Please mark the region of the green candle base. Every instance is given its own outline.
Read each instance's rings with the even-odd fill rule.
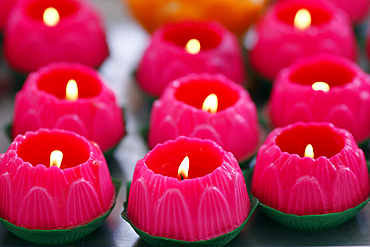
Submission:
[[[17,226],[5,220],[0,218],[0,221],[4,226],[8,230],[15,235],[27,241],[41,245],[64,245],[75,241],[84,237],[88,235],[98,228],[105,220],[108,217],[115,205],[115,201],[110,210],[102,216],[87,224],[83,225],[73,228],[69,229],[51,230],[33,230]],[[121,181],[117,179],[112,178],[115,189],[116,194],[116,198],[117,198],[121,185]]]

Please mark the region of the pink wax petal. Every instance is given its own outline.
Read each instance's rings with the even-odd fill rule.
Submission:
[[[326,159],[323,157],[319,157],[318,159],[317,157],[314,167],[313,176],[316,178],[323,189],[324,192],[326,192],[330,191],[333,186],[333,183],[338,171],[337,169],[330,160]],[[328,198],[332,196],[327,193],[324,195]]]
[[[295,182],[299,177],[300,168],[298,164],[299,164],[299,156],[297,155],[290,155],[286,153],[284,153],[279,157],[277,158],[276,163],[274,160],[274,164],[281,170],[280,176],[280,180],[284,182],[283,186],[285,187],[283,188],[291,188],[295,183]]]
[[[200,198],[200,204],[198,210],[199,219],[199,223],[200,228],[205,230],[209,235],[209,239],[219,235],[227,232],[234,228],[233,223],[231,219],[231,213],[227,201],[222,193],[215,187],[207,187]],[[217,222],[215,225],[206,223],[208,222]]]
[[[149,134],[149,140],[148,138],[149,147],[154,147],[157,143],[162,143],[168,140],[173,140],[180,135],[178,129],[171,116],[166,116],[158,126],[155,130],[152,131],[152,135]]]
[[[15,175],[13,179],[14,183],[14,187],[16,188],[15,194],[18,199],[19,200],[16,199],[15,203],[19,206],[20,202],[21,197],[23,199],[31,188],[32,184],[32,176],[31,178],[32,170],[32,165],[26,162],[22,164],[22,165],[18,167]]]
[[[181,192],[177,189],[173,188],[166,191],[160,199],[153,219],[154,221],[154,228],[153,235],[166,237],[180,240],[193,239],[195,234],[194,232],[195,230],[193,226],[193,220],[191,216],[190,209],[184,197]],[[175,221],[177,224],[171,224],[170,221]]]
[[[0,187],[2,191],[0,194],[0,217],[3,219],[8,219],[12,222],[15,218],[14,213],[18,211],[15,210],[14,199],[14,192],[13,183],[12,181],[9,173],[6,173],[0,176]]]
[[[147,208],[151,207],[151,197],[148,192],[148,186],[144,179],[138,179],[131,185],[130,194],[130,198],[132,197],[132,203],[130,202],[128,210],[131,212],[130,217],[131,220],[138,223],[137,227],[141,229],[154,229],[153,225],[154,223],[152,219],[151,211]],[[151,235],[154,232],[150,232]],[[135,193],[133,194],[131,196],[131,193]]]
[[[322,189],[319,183],[316,178],[309,176],[303,176],[298,179],[292,189],[288,208],[287,213],[291,214],[302,215],[323,214],[328,212],[326,206],[324,197]]]
[[[92,124],[93,133],[92,136],[92,140],[99,140],[99,145],[103,151],[113,147],[120,140],[116,137],[121,137],[123,133],[120,130],[115,124],[112,124],[111,120],[113,119],[112,112],[108,110],[108,109],[104,107],[105,108],[99,109],[97,110],[95,114],[94,120]],[[116,138],[102,138],[105,136],[113,136]],[[116,135],[116,134],[119,130],[121,133],[120,135]],[[104,128],[101,127],[104,126]]]
[[[244,177],[239,173],[233,173],[232,176],[232,182],[233,182],[236,189],[233,195],[232,196],[234,197],[234,201],[236,201],[241,202],[245,200],[242,198],[247,198],[247,191],[245,185]],[[246,219],[250,210],[250,204],[246,203],[237,203],[234,205],[229,205],[231,209],[232,215],[231,213],[232,220],[234,222],[238,222],[235,224],[239,225],[244,221],[241,219]],[[226,195],[226,193],[223,194]]]
[[[351,170],[347,168],[343,168],[338,171],[338,175],[334,183],[333,192],[333,208],[334,212],[340,212],[345,210],[356,206],[364,201],[367,197],[362,195],[359,183],[357,178]]]
[[[62,201],[64,188],[68,187],[68,184],[62,170],[57,168],[58,167],[52,166],[54,167],[49,167],[47,170],[47,177],[50,178],[45,181],[45,186],[50,194],[53,198],[59,198],[60,201]]]
[[[178,128],[180,132],[180,135],[189,136],[191,136],[190,135],[194,129],[196,124],[196,120],[192,111],[183,111],[179,117],[178,124]]]
[[[285,121],[284,122],[276,126],[283,126],[288,124],[291,123],[303,121],[304,122],[310,122],[314,120],[312,115],[310,107],[305,103],[298,103],[290,107],[290,109],[286,111],[285,115],[281,121]]]
[[[38,113],[34,110],[31,109],[25,113],[18,119],[16,124],[14,124],[14,130],[12,130],[13,134],[14,135],[23,134],[27,132],[28,131],[35,131],[41,128],[42,126],[42,124]]]
[[[55,44],[53,53],[55,57],[48,62],[59,61],[63,61],[72,62],[79,61],[84,64],[88,65],[93,67],[97,65],[88,60],[90,56],[84,56],[87,52],[88,47],[86,44],[90,43],[87,39],[91,37],[82,36],[84,35],[80,32],[84,32],[84,30],[80,30],[76,31],[68,31],[64,33],[58,39]]]
[[[17,225],[31,229],[54,229],[57,227],[56,212],[53,201],[50,195],[44,187],[35,186],[28,192],[24,199],[19,206]]]
[[[189,136],[191,137],[195,137],[203,139],[209,139],[214,141],[218,144],[222,146],[224,145],[224,144],[220,136],[214,128],[210,125],[203,124],[201,125],[197,125],[193,131]]]
[[[55,124],[55,128],[62,129],[67,129],[84,136],[88,136],[87,129],[87,128],[85,125],[78,116],[79,115],[73,114],[69,114],[71,115],[64,115],[59,118]]]
[[[350,131],[354,136],[358,138],[359,136],[359,130],[355,127],[359,125],[357,125],[357,121],[354,115],[350,109],[349,109],[346,105],[342,104],[341,105],[333,106],[326,116],[326,122],[334,123],[337,127],[346,129]],[[343,121],[344,118],[347,121]]]
[[[99,165],[99,172],[98,170],[99,178],[99,183],[96,185],[100,184],[100,188],[97,189],[99,197],[99,201],[101,202],[103,208],[110,208],[110,206],[114,203],[115,195],[115,189],[112,183],[111,182],[111,177],[109,171],[108,166],[104,165]]]
[[[76,225],[74,222],[81,222],[83,223],[88,221],[104,212],[101,206],[96,192],[88,182],[83,180],[79,180],[71,185],[69,195],[67,199],[66,207],[65,209],[67,213],[67,220],[69,227]]]
[[[265,205],[270,205],[278,210],[282,207],[282,201],[284,201],[284,196],[282,192],[282,186],[279,177],[279,171],[277,167],[273,164],[269,165],[261,174],[259,180],[253,184],[252,188],[253,190],[253,194],[258,195],[258,199]]]
[[[231,130],[227,137],[228,139],[224,141],[225,145],[225,150],[228,151],[233,152],[234,156],[239,160],[244,160],[249,157],[254,153],[255,153],[259,143],[259,129],[252,129],[259,126],[255,125],[251,127],[250,122],[240,115],[236,113],[234,121],[230,121],[230,125],[229,126]]]

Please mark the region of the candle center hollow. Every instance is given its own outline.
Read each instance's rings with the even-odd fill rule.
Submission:
[[[231,87],[216,80],[212,81],[204,80],[193,80],[186,83],[182,83],[178,88],[175,94],[175,98],[179,101],[183,102],[194,107],[198,109],[202,109],[204,102],[210,94],[214,94],[217,96],[218,104],[217,109],[217,113],[227,108],[232,106],[236,103],[239,98],[239,95],[237,91],[231,88]]]
[[[60,99],[66,99],[66,91],[67,85],[70,80],[74,80],[77,84],[78,94],[78,98],[90,98],[95,97],[99,95],[101,91],[101,83],[98,78],[93,75],[87,73],[71,67],[72,68],[64,68],[56,69],[52,70],[46,74],[42,74],[39,79],[37,84],[39,89],[44,91],[55,96]]]
[[[169,143],[166,145],[157,146],[148,156],[145,162],[148,168],[157,174],[178,179],[179,173],[179,168],[186,155],[189,160],[189,167],[187,179],[191,179],[204,176],[213,172],[217,168],[221,166],[223,161],[223,156],[222,152],[210,143],[205,143],[198,140],[193,140],[179,140],[176,142]]]
[[[165,30],[164,35],[164,40],[165,40],[179,46],[186,51],[186,47],[189,41],[194,40],[199,41],[200,51],[205,50],[216,48],[220,43],[222,39],[222,35],[221,35],[220,31],[212,29],[207,25],[199,23],[195,23],[191,25],[185,25],[181,26],[179,25],[170,27]],[[199,52],[193,53],[195,54]]]
[[[355,75],[355,72],[350,68],[342,64],[329,61],[319,61],[319,62],[308,64],[303,65],[299,67],[290,74],[290,80],[295,83],[303,85],[312,85],[317,82],[325,82],[331,88],[335,86],[341,86],[346,84],[352,82]]]
[[[329,126],[319,126],[315,125],[307,126],[297,125],[281,133],[276,139],[276,144],[282,152],[286,152],[290,154],[296,154],[303,158],[308,144],[311,144],[314,151],[314,155],[315,159],[324,156],[330,158],[340,152],[344,148],[345,142],[343,136],[337,133]]]
[[[332,17],[332,15],[325,9],[318,6],[307,6],[296,4],[292,4],[292,5],[281,9],[277,14],[278,19],[294,27],[294,21],[297,13],[302,9],[306,9],[309,13],[311,18],[311,22],[310,25],[315,26],[317,26],[325,23],[329,21]]]
[[[63,132],[43,132],[36,135],[30,135],[22,141],[18,148],[17,152],[19,157],[25,162],[29,162],[31,165],[35,166],[42,164],[47,167],[50,167],[50,156],[52,152],[56,150],[60,150],[63,154],[63,160],[61,163],[61,169],[71,168],[79,165],[86,162],[89,158],[89,146],[86,142],[74,135]]]
[[[78,5],[79,4],[74,1],[66,0],[52,0],[54,1],[46,0],[36,0],[30,2],[26,9],[29,16],[33,19],[38,21],[43,22],[43,19],[45,10],[51,7],[57,10],[61,20],[64,18],[73,14],[79,9]]]

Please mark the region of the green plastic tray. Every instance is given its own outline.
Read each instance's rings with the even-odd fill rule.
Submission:
[[[73,228],[69,229],[55,230],[32,230],[17,226],[5,220],[0,218],[0,221],[10,232],[19,237],[30,242],[42,245],[64,245],[75,241],[84,237],[88,235],[98,228],[105,220],[108,217],[115,205],[115,201],[111,209],[107,213],[91,222],[85,225],[83,225]],[[115,187],[116,197],[117,198],[121,185],[121,181],[117,179],[112,178],[113,183]]]
[[[319,230],[323,230],[335,227],[349,220],[355,216],[370,200],[370,198],[357,206],[339,213],[333,213],[317,215],[306,215],[300,216],[292,214],[287,214],[270,207],[260,202],[261,210],[269,217],[275,221],[289,227],[302,230],[315,231]],[[246,177],[247,181],[247,186],[248,184],[250,187],[253,170],[249,170]],[[369,162],[368,164],[368,171],[370,171]]]
[[[151,245],[160,247],[165,246],[213,246],[220,247],[225,245],[235,238],[239,234],[246,224],[250,217],[253,213],[257,207],[259,203],[258,199],[254,198],[255,197],[250,196],[251,205],[250,212],[248,216],[244,222],[237,228],[230,232],[225,234],[208,240],[198,241],[188,242],[190,241],[183,241],[179,240],[160,237],[150,235],[145,232],[138,229],[131,223],[127,214],[127,207],[128,203],[127,200],[124,204],[124,210],[121,214],[122,218],[129,223],[138,235],[145,241]],[[127,198],[129,197],[129,193],[131,182],[126,183],[127,193]],[[247,193],[251,195],[249,191]]]

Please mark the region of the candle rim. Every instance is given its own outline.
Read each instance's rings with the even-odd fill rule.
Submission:
[[[203,180],[210,176],[214,176],[212,174],[218,173],[222,168],[226,162],[230,162],[226,159],[230,154],[234,157],[230,152],[226,152],[223,148],[213,141],[208,139],[202,139],[194,137],[179,136],[175,139],[166,141],[167,142],[157,144],[154,148],[147,153],[144,158],[138,161],[137,164],[141,163],[151,173],[156,176],[158,176],[174,182],[175,183],[191,183],[195,181]],[[185,142],[195,141],[199,143],[203,143],[208,146],[220,153],[220,158],[219,162],[220,162],[219,166],[214,169],[213,171],[202,176],[197,176],[199,177],[185,179],[181,181],[177,178],[169,176],[164,175],[160,173],[157,173],[150,168],[146,162],[148,158],[152,155],[152,153],[172,145],[174,145],[179,141],[187,141]],[[191,165],[191,159],[190,162]]]
[[[165,90],[159,100],[171,100],[178,104],[183,104],[185,108],[186,108],[197,114],[206,114],[214,117],[222,115],[234,110],[238,105],[243,103],[243,99],[248,100],[250,103],[252,100],[247,90],[241,86],[232,81],[222,74],[216,74],[202,73],[200,74],[192,73],[173,81]],[[231,105],[221,110],[218,110],[217,113],[212,113],[203,111],[203,110],[178,99],[176,96],[177,91],[181,85],[188,83],[193,81],[206,81],[208,82],[213,81],[218,82],[226,86],[226,87],[230,87],[237,96],[237,100]],[[218,97],[219,101],[221,99]]]
[[[13,141],[9,147],[6,153],[13,151],[16,153],[16,157],[23,161],[18,165],[20,166],[24,164],[28,164],[33,169],[37,169],[40,165],[48,169],[57,169],[64,173],[74,169],[79,169],[79,167],[86,166],[93,164],[96,157],[96,152],[102,157],[104,157],[101,151],[99,145],[92,141],[89,141],[84,137],[72,131],[61,129],[53,129],[41,128],[36,131],[28,131],[24,134],[19,134]],[[77,165],[71,167],[63,168],[63,161],[60,168],[54,166],[50,167],[40,163],[38,164],[31,164],[30,162],[26,161],[18,154],[19,148],[27,137],[33,137],[41,133],[42,134],[54,134],[58,133],[60,134],[67,135],[74,138],[78,138],[78,140],[85,144],[87,148],[88,158],[83,162]],[[16,145],[12,144],[16,142]]]
[[[295,0],[291,1],[279,1],[270,6],[263,18],[266,20],[272,18],[274,24],[277,28],[282,29],[289,33],[296,33],[300,35],[305,35],[314,36],[318,35],[322,32],[325,32],[334,28],[338,25],[343,23],[343,19],[351,26],[348,16],[341,10],[333,4],[328,1],[324,2],[325,1],[309,0],[311,1],[305,0],[301,1]],[[297,7],[297,11],[301,8],[311,8],[307,6],[312,6],[318,4],[316,3],[320,4],[331,17],[327,22],[322,23],[318,25],[311,25],[312,27],[303,32],[295,28],[293,24],[289,24],[289,22],[282,21],[278,16],[278,12],[290,7],[290,5],[295,4]]]
[[[280,81],[287,84],[291,87],[296,90],[305,90],[309,91],[313,93],[337,93],[341,91],[350,89],[354,87],[356,81],[360,81],[359,78],[359,73],[362,73],[364,71],[358,65],[350,60],[337,55],[331,54],[319,54],[314,56],[310,57],[303,58],[298,60],[290,66],[286,68],[281,71],[280,75],[277,76],[275,81]],[[295,74],[303,70],[311,69],[321,63],[327,63],[333,66],[339,66],[338,67],[346,68],[348,73],[346,74],[351,74],[352,79],[345,82],[340,85],[331,85],[331,83],[327,81],[323,80],[312,81],[312,83],[301,83],[294,80],[292,78]],[[312,84],[318,81],[322,81],[326,83],[330,86],[330,92],[316,91],[312,90]],[[285,79],[278,79],[280,78],[287,78]]]
[[[46,66],[42,67],[28,76],[24,85],[31,84],[31,87],[26,86],[27,90],[31,90],[42,96],[52,99],[55,103],[60,104],[73,104],[77,102],[80,103],[89,103],[93,102],[98,101],[106,96],[107,92],[111,91],[108,86],[104,79],[99,72],[88,66],[75,62],[71,63],[65,62],[53,62]],[[95,96],[91,97],[79,97],[77,101],[69,101],[64,98],[59,98],[54,94],[50,93],[46,90],[40,89],[38,85],[40,81],[44,76],[59,70],[69,70],[78,71],[90,77],[95,78],[96,84],[99,84],[99,92]],[[23,91],[23,87],[18,93]],[[73,77],[69,79],[74,79]],[[68,81],[67,79],[66,85]]]
[[[286,153],[290,156],[294,156],[299,157],[297,158],[301,160],[308,159],[312,158],[307,157],[303,157],[296,153],[290,153],[286,151],[282,151],[281,147],[276,143],[277,138],[285,131],[289,131],[296,128],[330,128],[331,131],[337,135],[337,137],[342,138],[342,146],[339,151],[330,157],[328,157],[321,155],[316,157],[316,154],[315,155],[316,158],[312,159],[315,162],[319,162],[322,158],[326,160],[331,161],[336,158],[344,152],[346,148],[353,145],[353,142],[358,148],[358,146],[352,134],[348,131],[344,129],[336,127],[332,123],[322,122],[295,122],[297,123],[290,124],[286,126],[277,128],[272,131],[268,136],[265,142],[262,146],[268,145],[272,145],[268,143],[272,143],[279,151],[282,154]],[[315,146],[314,149],[315,151]]]
[[[225,36],[229,36],[231,33],[228,31],[216,21],[212,20],[213,21],[204,21],[188,20],[184,20],[186,21],[181,21],[173,23],[166,24],[157,30],[153,35],[153,39],[157,39],[161,45],[170,50],[174,52],[179,54],[183,54],[194,57],[194,55],[189,53],[185,51],[186,42],[183,46],[179,45],[172,41],[166,39],[166,34],[174,30],[179,27],[183,29],[189,28],[202,29],[208,29],[216,35],[219,36],[218,44],[213,47],[207,48],[205,49],[201,41],[201,48],[200,52],[195,55],[198,56],[202,56],[204,55],[208,57],[209,54],[214,52],[216,50],[220,48],[218,47],[224,46],[225,40]]]
[[[43,3],[44,2],[48,4],[44,5],[48,7],[52,7],[56,8],[59,14],[60,15],[61,15],[60,10],[59,12],[57,8],[53,7],[56,6],[54,1],[37,0],[23,0],[23,3],[19,3],[19,7],[15,7],[15,8],[19,8],[23,17],[27,19],[27,21],[28,25],[35,26],[42,26],[46,28],[58,28],[58,26],[74,25],[75,22],[71,23],[69,22],[72,20],[77,20],[76,16],[77,17],[82,17],[81,13],[84,12],[84,8],[82,8],[83,5],[87,5],[85,1],[69,0],[59,0],[62,4],[66,4],[65,3],[64,1],[68,1],[68,4],[70,4],[75,8],[71,13],[66,15],[60,16],[60,21],[59,21],[58,25],[57,25],[50,27],[45,25],[42,18],[42,15],[40,19],[33,17],[29,12],[29,7],[30,9],[33,4],[38,4],[39,2]]]

